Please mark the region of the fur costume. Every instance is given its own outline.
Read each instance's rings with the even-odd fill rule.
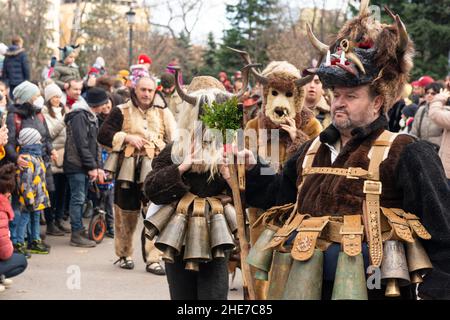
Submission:
[[[372,16],[368,8],[368,0],[362,0],[360,14],[342,27],[331,46],[320,43],[314,36],[309,28],[309,36],[315,47],[320,50],[322,54],[327,56],[326,61],[322,63],[316,72],[322,82],[326,88],[338,86],[351,87],[369,84],[375,93],[381,95],[384,99],[384,111],[390,109],[399,98],[413,66],[414,46],[407,34],[405,27],[399,16],[393,14],[387,7],[386,10],[395,22],[391,25],[382,24]]]
[[[203,161],[199,164],[194,163],[189,171],[181,174],[178,167],[190,151],[184,149],[184,142],[191,142],[195,133],[200,133],[203,139],[207,131],[203,124],[198,122],[204,104],[210,104],[214,101],[221,103],[231,98],[232,94],[227,93],[219,81],[211,77],[195,77],[185,93],[177,80],[177,92],[185,102],[180,106],[181,110],[178,125],[179,133],[173,144],[168,145],[152,162],[153,170],[147,177],[144,183],[144,191],[147,198],[154,203],[159,205],[172,203],[179,200],[189,192],[201,198],[211,197],[230,192],[227,182],[223,179],[218,169],[218,162],[207,163]],[[228,294],[228,275],[227,266],[228,258],[222,259],[213,259],[208,262],[200,264],[198,273],[185,270],[186,261],[182,253],[174,259],[174,263],[166,263],[167,276],[170,292],[172,299],[226,299]],[[202,156],[205,151],[217,158],[222,158],[223,145],[211,144],[202,144]],[[179,79],[177,70],[174,79]],[[186,235],[186,243],[189,242]]]
[[[450,299],[450,213],[450,192],[440,160],[430,144],[407,135],[395,135],[386,158],[379,164],[379,176],[372,180],[372,176],[359,180],[346,176],[334,175],[329,169],[340,169],[359,168],[369,171],[369,153],[388,123],[383,112],[376,120],[366,126],[353,129],[350,140],[337,152],[342,141],[341,134],[334,126],[330,126],[320,134],[320,146],[312,155],[311,142],[304,144],[292,158],[288,160],[281,174],[271,176],[259,174],[266,165],[260,163],[247,173],[246,200],[251,205],[266,209],[274,206],[297,202],[297,212],[315,217],[333,216],[333,218],[354,215],[371,216],[365,221],[364,231],[369,233],[364,242],[371,246],[370,232],[384,230],[382,218],[380,225],[373,224],[371,230],[366,229],[377,215],[380,208],[370,212],[366,204],[378,206],[378,193],[380,207],[401,209],[418,216],[422,224],[431,235],[431,240],[421,241],[434,267],[418,287],[419,296],[431,299]],[[330,48],[320,42],[310,33],[310,37],[318,48],[328,56],[316,71],[324,85],[331,87],[358,87],[367,84],[384,98],[384,109],[388,110],[398,96],[411,68],[412,46],[400,18],[387,11],[397,21],[395,26],[382,25],[368,15],[368,0],[362,0],[360,15],[347,23],[341,30],[331,51],[341,59],[336,62],[336,57],[327,53]],[[337,253],[321,248],[328,256],[328,267],[338,259],[341,244],[332,240],[330,248],[338,246]],[[363,180],[380,182],[380,191],[363,190]],[[324,172],[308,174],[303,168],[324,168]],[[307,153],[313,157],[312,166],[303,164]],[[376,194],[377,200],[370,200],[367,194]],[[379,290],[372,290],[367,293],[370,298]],[[325,279],[324,284],[329,285],[330,279]],[[301,190],[297,192],[297,186],[301,183]],[[331,299],[331,292],[324,297]]]
[[[277,169],[281,168],[283,163],[297,150],[299,146],[308,140],[316,137],[322,131],[322,127],[311,111],[303,107],[305,94],[304,89],[296,85],[295,81],[301,78],[300,71],[286,61],[270,63],[262,73],[262,76],[266,77],[267,81],[263,88],[263,97],[264,95],[263,109],[259,113],[257,118],[251,120],[247,125],[246,130],[254,129],[259,136],[259,129],[271,130],[272,129],[279,129],[279,164]],[[277,113],[281,108],[291,116],[295,121],[297,129],[297,137],[293,142],[288,133],[280,128],[280,123],[284,123],[284,117],[278,118]],[[267,133],[267,144],[264,140],[261,145],[258,138],[258,154],[270,156],[271,144],[270,132]],[[272,102],[269,96],[277,96],[285,94],[287,100],[282,101],[283,107],[276,105],[276,101]],[[288,100],[289,105],[285,105]]]
[[[132,99],[127,103],[114,108],[101,127],[99,132],[98,139],[99,143],[109,148],[114,152],[120,152],[118,165],[116,171],[118,173],[124,158],[125,139],[128,134],[137,135],[155,143],[158,147],[157,153],[164,148],[167,143],[171,142],[175,135],[176,125],[172,114],[166,106],[165,102],[160,93],[156,93],[152,107],[144,112],[137,107],[137,97],[132,93]],[[141,190],[141,186],[137,183],[130,183],[129,189],[121,188],[121,184],[119,181],[114,189],[115,225],[115,249],[117,257],[131,257],[133,252],[132,242],[140,212],[148,200],[144,198]],[[148,264],[159,261],[159,258],[155,260],[155,253],[144,249],[144,261]],[[141,159],[136,164],[136,169],[135,177],[140,177],[140,164],[143,158],[134,153],[134,157]],[[155,248],[145,243],[142,245],[147,248]]]

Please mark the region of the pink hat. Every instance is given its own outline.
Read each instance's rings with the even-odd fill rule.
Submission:
[[[429,76],[421,76],[423,77],[419,78],[418,82],[420,87],[425,87],[430,84],[436,81],[431,77]]]

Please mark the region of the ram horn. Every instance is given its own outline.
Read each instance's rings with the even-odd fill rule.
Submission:
[[[312,44],[322,55],[326,55],[329,49],[329,46],[323,43],[319,40],[317,38],[313,33],[313,32],[310,25],[307,22],[307,34],[309,39]]]
[[[180,67],[176,66],[171,66],[169,68],[175,71],[175,82],[176,90],[181,99],[185,101],[194,106],[196,105],[197,101],[197,97],[191,96],[184,91],[179,81],[179,72],[181,69]]]

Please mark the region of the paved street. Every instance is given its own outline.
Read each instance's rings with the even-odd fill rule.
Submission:
[[[113,264],[115,260],[113,239],[105,238],[102,243],[95,248],[90,249],[78,248],[69,245],[69,235],[62,237],[49,236],[46,240],[52,247],[50,255],[34,255],[28,260],[29,264],[27,269],[24,273],[13,279],[14,283],[11,288],[0,294],[0,300],[7,299],[61,299],[65,300],[86,299],[143,300],[169,300],[169,292],[165,276],[157,276],[146,272],[144,263],[140,253],[140,233],[136,232],[134,241],[135,249],[134,258],[136,266],[134,270],[124,270]],[[242,283],[239,270],[233,286],[239,291],[230,291],[229,299],[242,300]],[[80,283],[77,282],[76,274],[80,274]],[[136,229],[141,230],[142,224]]]

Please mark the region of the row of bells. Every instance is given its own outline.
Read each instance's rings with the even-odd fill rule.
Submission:
[[[233,250],[235,247],[233,236],[237,231],[236,211],[231,204],[224,205],[224,213],[210,214],[208,210],[205,210],[205,215],[199,216],[194,216],[176,212],[176,203],[163,207],[150,217],[144,220],[144,225],[147,230],[146,237],[151,240],[158,235],[155,245],[163,254],[162,259],[168,263],[174,263],[175,256],[179,255],[185,246],[183,259],[186,263],[186,270],[199,271],[199,264],[211,261],[214,258],[225,258],[225,252]]]
[[[322,292],[323,270],[323,252],[317,249],[308,261],[298,261],[293,259],[290,252],[285,253],[265,248],[275,235],[275,231],[266,228],[250,251],[246,261],[250,265],[254,266],[258,270],[255,274],[256,279],[268,281],[270,271],[270,280],[267,297],[271,300],[320,300]],[[386,286],[385,297],[400,297],[400,286],[406,286],[411,283],[415,284],[423,282],[422,276],[432,269],[432,265],[424,249],[419,240],[415,239],[414,243],[406,243],[406,254],[404,243],[394,240],[385,241],[383,249],[383,260],[381,266],[381,283]],[[332,295],[332,300],[368,300],[367,285],[364,268],[364,263],[362,254],[352,257],[341,251],[339,255]]]
[[[135,183],[136,169],[136,162],[140,162],[133,157],[125,157],[120,168],[118,175],[116,179],[117,181],[121,182],[121,188],[126,189],[130,188],[130,183]],[[152,170],[152,159],[146,156],[143,156],[140,165],[140,173],[139,178],[137,182],[139,184],[143,184],[147,176]],[[116,174],[119,160],[119,153],[115,152],[112,152],[107,159],[104,165],[104,170]]]

